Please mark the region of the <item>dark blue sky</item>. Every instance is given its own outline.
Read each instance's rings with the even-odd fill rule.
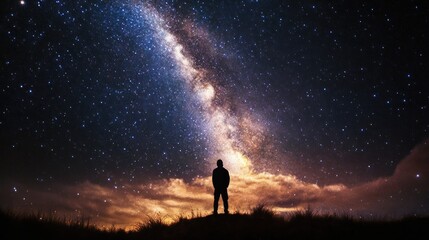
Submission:
[[[170,28],[199,67],[210,70],[223,94],[223,99],[234,112],[249,112],[260,118],[275,152],[269,160],[253,159],[257,170],[288,172],[311,182],[355,184],[391,174],[398,163],[416,145],[428,137],[429,123],[428,45],[429,39],[429,7],[427,1],[340,1],[332,2],[306,1],[302,2],[286,1],[154,1],[151,5],[168,19]],[[1,1],[0,6],[0,136],[1,180],[51,185],[58,182],[75,183],[88,180],[107,185],[110,179],[132,182],[174,177],[190,179],[198,175],[207,175],[211,145],[202,127],[202,118],[191,109],[198,107],[175,71],[173,62],[162,54],[149,22],[139,14],[133,1]],[[189,22],[198,34],[191,36],[184,29]]]

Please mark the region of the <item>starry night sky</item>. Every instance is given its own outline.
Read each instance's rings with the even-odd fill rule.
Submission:
[[[209,176],[218,158],[219,147],[210,133],[218,131],[207,126],[207,111],[196,95],[196,90],[184,80],[183,69],[160,42],[157,18],[162,18],[162,32],[168,31],[183,49],[183,54],[214,89],[216,94],[210,103],[231,119],[240,123],[232,144],[251,160],[252,171],[294,175],[301,181],[323,185],[341,183],[349,187],[392,175],[400,161],[429,136],[429,57],[429,3],[425,1],[216,1],[61,1],[8,1],[0,2],[0,179],[4,197],[19,192],[18,185],[27,190],[26,199],[32,199],[31,188],[55,191],[55,186],[90,182],[108,188],[129,184],[146,184],[165,179],[178,178],[187,182],[202,176]],[[241,119],[250,116],[251,124],[243,125]],[[245,139],[257,132],[250,144]]]

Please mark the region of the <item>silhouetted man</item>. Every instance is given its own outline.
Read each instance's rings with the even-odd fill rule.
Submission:
[[[223,167],[223,163],[221,159],[220,158],[217,162],[217,168],[213,170],[212,179],[213,185],[215,189],[214,194],[214,214],[218,214],[218,203],[220,195],[222,195],[222,199],[224,206],[224,210],[225,214],[228,214],[228,196],[227,189],[229,185],[230,179],[229,172],[224,168]]]

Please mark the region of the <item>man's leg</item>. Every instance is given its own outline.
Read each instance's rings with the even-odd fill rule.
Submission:
[[[214,194],[214,206],[213,204],[214,209],[213,214],[217,214],[218,212],[218,203],[220,196],[221,192],[215,189]]]
[[[222,191],[222,198],[224,206],[224,210],[225,214],[228,214],[229,213],[228,208],[228,196],[227,189],[226,189]]]

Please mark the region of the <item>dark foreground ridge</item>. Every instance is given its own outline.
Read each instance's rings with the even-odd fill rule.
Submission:
[[[327,216],[318,216],[308,212],[295,213],[288,221],[264,208],[255,208],[252,213],[248,214],[213,215],[188,219],[183,218],[170,225],[165,224],[159,219],[152,219],[139,226],[137,230],[128,232],[118,229],[99,230],[85,221],[69,221],[57,219],[40,220],[39,216],[20,216],[3,212],[0,217],[2,229],[0,235],[0,239],[121,239],[173,239],[177,240],[184,239],[217,239],[221,240],[230,239],[352,239],[372,239],[376,238],[389,239],[429,239],[429,217],[415,217],[392,221],[382,221],[356,220],[349,217]]]

